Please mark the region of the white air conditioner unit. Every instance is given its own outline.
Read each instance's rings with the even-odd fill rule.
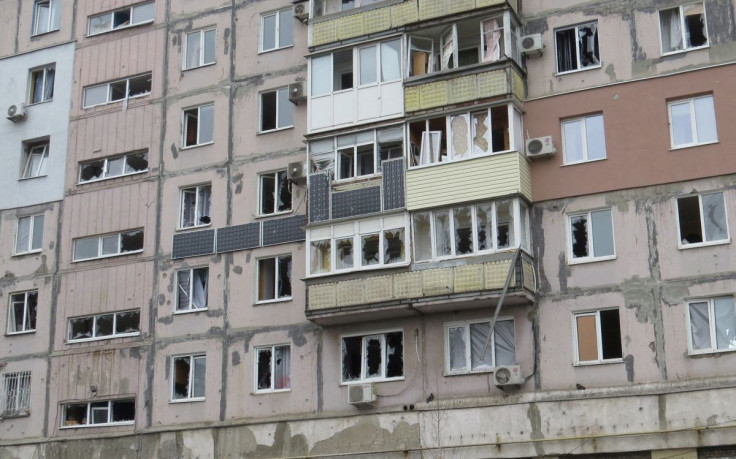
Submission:
[[[8,119],[14,122],[24,119],[26,115],[25,104],[23,103],[17,103],[9,106],[7,110],[7,119]]]
[[[288,180],[295,182],[302,182],[306,180],[306,170],[307,168],[305,162],[293,162],[288,164],[287,171],[287,176]]]
[[[304,85],[301,81],[296,83],[293,83],[288,85],[289,95],[289,101],[295,104],[302,101],[306,100],[306,94],[304,90]]]
[[[352,385],[348,387],[348,403],[355,405],[370,405],[374,404],[376,399],[372,384],[364,384],[362,385]]]
[[[308,5],[310,4],[306,3],[300,3],[293,5],[293,16],[301,22],[306,23],[309,17]]]
[[[533,55],[541,55],[543,51],[544,46],[542,42],[542,35],[538,33],[521,37],[520,42],[521,47],[521,51],[524,55],[528,56]]]
[[[551,136],[545,136],[543,137],[528,139],[526,142],[526,155],[531,159],[554,155],[556,151],[553,140]]]
[[[497,387],[510,386],[514,385],[519,386],[524,382],[524,378],[521,373],[520,365],[512,365],[508,366],[497,366],[493,374],[494,383]]]

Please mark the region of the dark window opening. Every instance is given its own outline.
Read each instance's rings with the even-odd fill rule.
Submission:
[[[277,91],[261,93],[261,131],[266,131],[276,129],[277,125]]]
[[[70,320],[71,328],[71,339],[80,339],[91,338],[93,335],[93,327],[94,317],[86,317],[84,318],[74,319]]]
[[[284,256],[278,258],[279,277],[278,280],[278,297],[281,298],[290,297],[292,292],[291,287],[291,256]]]
[[[126,172],[129,173],[148,170],[147,153],[135,153],[127,155],[126,160]]]
[[[362,337],[349,337],[342,339],[342,377],[343,381],[353,381],[361,379],[361,355]]]
[[[95,326],[95,336],[99,337],[113,335],[113,329],[114,315],[108,314],[104,315],[97,316]]]
[[[130,23],[130,12],[129,8],[124,10],[113,12],[113,29],[129,25]]]
[[[173,398],[176,399],[189,398],[190,357],[174,358],[174,391]]]
[[[261,214],[267,214],[274,213],[275,205],[274,195],[275,185],[275,177],[272,175],[263,175],[261,178]]]
[[[380,253],[379,251],[380,239],[378,234],[362,236],[362,265],[366,266],[369,265],[374,265],[379,263],[379,257]]]
[[[271,388],[271,363],[272,355],[271,349],[258,350],[258,376],[257,389],[267,389]]]
[[[679,223],[681,242],[684,244],[690,244],[703,242],[703,237],[700,217],[701,213],[699,198],[698,196],[690,196],[692,197],[679,198],[677,201],[678,207]]]
[[[403,376],[403,333],[401,332],[386,333],[387,364],[386,373],[387,378]]]
[[[116,326],[116,334],[134,333],[139,331],[140,313],[139,311],[132,311],[128,312],[117,313]]]
[[[385,241],[384,242],[385,246],[384,263],[387,264],[405,261],[404,260],[404,229],[397,229],[384,232]]]
[[[93,161],[86,163],[81,166],[81,170],[80,175],[81,181],[88,181],[97,179],[102,178],[104,171],[104,160],[97,161]]]
[[[573,258],[587,257],[589,252],[588,249],[587,222],[587,218],[584,216],[578,216],[571,219],[572,233],[572,248]]]
[[[143,248],[143,230],[138,230],[121,234],[121,253],[142,250]]]
[[[193,109],[185,111],[185,146],[190,146],[197,145],[198,135],[198,109]]]
[[[118,422],[133,421],[135,418],[135,400],[122,400],[118,401],[111,401],[112,409],[112,422]]]
[[[622,358],[622,352],[620,326],[619,311],[615,309],[600,311],[600,316],[601,338],[603,359],[609,359]]]
[[[372,337],[367,337],[365,341],[366,374],[365,378],[377,377],[381,377],[382,361],[382,349],[380,337],[376,336]]]
[[[80,425],[87,425],[87,404],[70,404],[65,407],[65,415],[64,424],[65,426]]]
[[[353,49],[341,51],[333,53],[333,90],[336,91],[344,90],[353,88]]]

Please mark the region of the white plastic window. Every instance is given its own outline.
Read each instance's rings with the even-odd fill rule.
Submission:
[[[34,13],[32,31],[32,35],[37,35],[57,30],[60,28],[60,0],[34,0]]]
[[[705,245],[712,243],[720,243],[729,241],[729,234],[725,201],[723,193],[719,192],[677,198],[677,208],[679,235],[679,247],[685,247]]]
[[[704,5],[703,1],[679,6],[674,8],[664,9],[659,12],[662,52],[664,54],[700,48],[708,46],[708,36]]]
[[[75,239],[73,252],[74,254],[73,261],[82,261],[142,252],[143,248],[144,234],[143,229],[138,229],[119,233]]]
[[[268,346],[256,348],[255,374],[256,378],[255,384],[256,392],[269,392],[284,391],[290,388],[290,365],[291,358],[289,345],[278,345],[276,346]]]
[[[688,302],[688,316],[690,328],[689,338],[690,352],[695,353],[702,353],[732,350],[736,350],[736,312],[733,296],[694,300]]]
[[[78,181],[80,184],[140,173],[148,171],[148,166],[147,151],[142,152],[137,152],[124,155],[107,158],[97,159],[80,163],[79,170],[79,177]]]
[[[718,142],[716,126],[715,110],[713,96],[709,95],[695,98],[675,101],[669,103],[670,131],[672,148],[680,148],[703,144]]]
[[[562,128],[565,164],[571,164],[596,160],[605,159],[607,155],[606,152],[603,116],[599,114],[576,119],[568,120],[562,122]]]
[[[183,115],[184,119],[183,140],[182,142],[184,147],[190,147],[209,144],[213,142],[214,118],[214,104],[208,104],[184,110]]]
[[[55,67],[53,65],[31,71],[29,103],[32,104],[50,101],[53,99],[54,84],[55,76]]]
[[[26,158],[22,176],[23,179],[27,179],[45,176],[47,173],[47,163],[49,151],[49,142],[39,144],[29,145],[26,146]]]
[[[403,332],[396,331],[360,336],[343,337],[341,341],[342,363],[342,383],[348,383],[370,381],[377,381],[399,379],[403,377]]]
[[[287,9],[281,11],[265,14],[261,16],[261,30],[260,51],[268,51],[288,47],[293,45],[293,26],[294,20],[291,9]]]
[[[623,358],[619,313],[618,309],[606,309],[598,311],[574,314],[575,346],[576,364],[599,363]]]
[[[570,259],[575,262],[580,262],[610,259],[615,257],[615,245],[611,209],[604,209],[583,213],[575,214],[568,216],[569,228],[569,249]]]
[[[136,336],[140,334],[140,310],[126,311],[73,318],[69,319],[68,336],[68,342],[76,342],[116,338],[130,336]]]
[[[208,290],[209,272],[207,267],[195,268],[178,271],[176,279],[177,285],[177,290],[176,313],[207,309],[208,305]]]
[[[7,334],[26,333],[36,331],[36,323],[38,296],[38,290],[24,292],[14,293],[10,295],[10,303],[8,311]]]
[[[563,73],[590,68],[601,67],[598,40],[598,26],[596,22],[573,26],[555,31],[555,39],[557,63],[557,73]]]
[[[89,17],[88,28],[88,36],[94,35],[135,26],[141,25],[153,22],[155,14],[155,2],[147,2],[93,16]]]
[[[510,319],[496,321],[493,334],[489,337],[490,321],[455,323],[445,325],[446,369],[448,373],[455,374],[490,371],[498,365],[512,365],[516,363],[514,329],[514,321]]]
[[[128,100],[129,99],[147,96],[151,94],[152,73],[142,75],[99,85],[91,86],[84,89],[84,101],[83,108],[88,108],[99,105]]]
[[[171,396],[173,401],[203,400],[205,397],[206,355],[187,355],[173,357],[172,372],[172,379]]]
[[[289,100],[289,88],[285,87],[276,90],[260,93],[260,132],[266,132],[293,127],[293,105]]]
[[[15,243],[15,255],[34,252],[38,252],[42,251],[44,223],[44,214],[39,215],[18,218]]]
[[[214,64],[216,60],[216,30],[213,28],[210,29],[200,30],[192,32],[186,34],[185,58],[184,65],[184,69],[191,69],[207,65]]]
[[[211,222],[211,186],[210,184],[181,189],[181,206],[179,228],[189,228],[209,225]]]

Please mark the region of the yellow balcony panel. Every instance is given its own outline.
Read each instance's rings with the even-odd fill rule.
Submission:
[[[511,280],[504,302],[504,306],[525,305],[534,301],[534,276],[532,258],[523,252],[511,269],[514,250],[510,251],[470,258],[448,260],[417,264],[389,271],[354,273],[346,276],[350,279],[325,281],[320,279],[307,279],[308,302],[305,315],[311,320],[322,325],[328,325],[392,319],[426,313],[434,313],[477,308],[494,308],[511,270]]]
[[[364,19],[366,13],[345,16],[338,19],[337,30],[337,36],[338,40],[344,40],[364,35],[365,34]]]
[[[525,158],[518,151],[499,154],[417,168],[408,170],[406,175],[407,209],[412,211],[483,200],[489,200],[500,197],[521,194],[531,201],[530,168]]]

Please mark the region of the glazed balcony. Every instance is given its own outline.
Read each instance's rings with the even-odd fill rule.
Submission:
[[[485,308],[491,310],[497,303],[511,268],[514,250],[483,256],[426,263],[416,263],[404,268],[381,272],[373,271],[357,273],[328,280],[324,278],[307,280],[307,300],[306,315],[309,320],[324,325],[329,325],[379,320],[464,309]],[[530,256],[523,252],[516,260],[511,279],[503,304],[509,306],[532,303],[534,299],[535,289],[533,262]]]

